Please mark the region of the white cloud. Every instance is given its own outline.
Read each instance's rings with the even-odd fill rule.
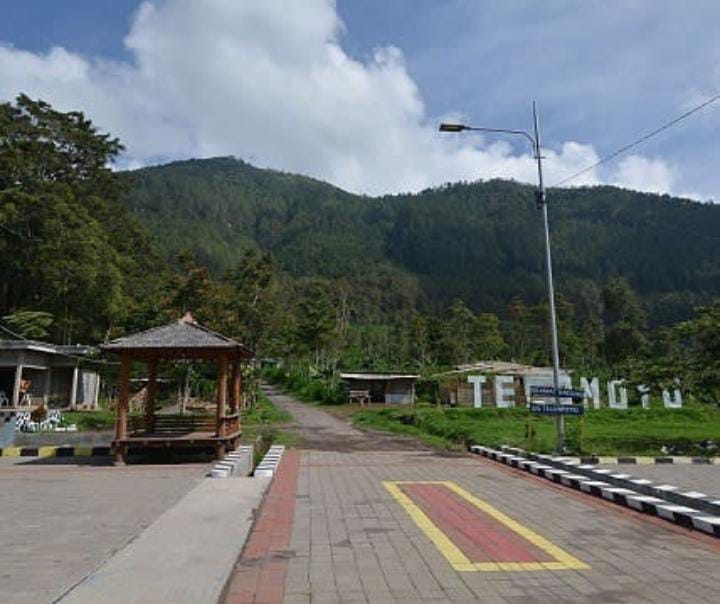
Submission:
[[[427,116],[420,92],[406,69],[401,51],[391,46],[379,49],[364,63],[347,56],[339,41],[343,29],[333,0],[289,0],[281,2],[262,0],[166,0],[144,3],[138,11],[125,42],[135,59],[132,63],[109,62],[78,56],[58,47],[40,55],[6,46],[0,48],[0,98],[10,99],[20,92],[45,99],[61,110],[82,109],[102,128],[119,137],[127,148],[123,165],[134,165],[170,159],[232,155],[251,160],[254,164],[317,176],[349,190],[373,194],[420,189],[448,181],[500,177],[536,182],[536,166],[523,140],[507,142],[468,136],[442,135],[436,132],[436,120]],[[661,160],[633,156],[622,163],[614,180],[626,186],[659,190],[672,185],[672,173]],[[555,150],[544,150],[547,184],[552,184],[598,159],[592,146],[567,141]],[[599,180],[593,171],[572,184],[594,184]]]
[[[632,155],[623,159],[619,164],[613,176],[613,184],[627,188],[657,193],[669,193],[673,191],[673,187],[676,181],[676,171],[667,162],[659,158],[648,158],[636,155]]]

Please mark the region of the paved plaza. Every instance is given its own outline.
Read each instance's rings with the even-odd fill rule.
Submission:
[[[201,481],[209,467],[205,464],[163,465],[134,465],[115,467],[92,458],[79,458],[75,460],[36,460],[0,458],[0,507],[3,521],[0,525],[0,541],[3,547],[3,560],[0,575],[0,604],[43,604],[53,602],[98,567],[140,533],[158,517]]]
[[[0,604],[52,603],[85,579],[68,600],[94,604],[98,592],[109,602],[144,602],[151,590],[135,589],[144,581],[163,597],[147,600],[213,604],[225,581],[224,604],[327,603],[479,602],[494,604],[601,604],[716,603],[720,570],[720,541],[588,496],[476,456],[434,450],[405,437],[360,431],[322,410],[267,389],[274,402],[294,415],[288,428],[298,436],[298,448],[286,452],[246,539],[250,508],[256,508],[259,495],[247,492],[248,506],[240,506],[235,479],[205,480],[208,464],[112,466],[96,459],[0,460],[0,498],[4,515],[0,540],[5,545]],[[717,494],[719,466],[640,466],[626,467],[637,474]],[[178,587],[190,576],[185,569],[201,574],[191,590]]]
[[[527,476],[493,462],[459,454],[442,454],[413,446],[399,438],[365,434],[322,411],[273,392],[273,402],[293,413],[301,450],[284,462],[267,496],[257,524],[231,581],[226,602],[332,603],[337,602],[472,602],[521,604],[544,603],[608,603],[716,602],[720,557],[720,544],[709,538]]]

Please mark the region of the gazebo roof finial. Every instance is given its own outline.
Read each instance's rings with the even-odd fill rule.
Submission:
[[[195,319],[192,314],[189,310],[185,312],[185,313],[179,320],[178,322],[182,324],[187,324],[196,325],[197,323],[196,319]]]

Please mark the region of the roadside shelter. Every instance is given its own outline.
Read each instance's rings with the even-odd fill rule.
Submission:
[[[116,433],[113,447],[117,462],[124,462],[128,451],[154,448],[171,449],[212,449],[217,457],[237,447],[241,431],[239,408],[241,391],[241,364],[252,357],[251,351],[241,343],[200,325],[189,312],[178,321],[114,340],[100,347],[104,351],[120,355],[121,365],[118,400],[116,407]],[[158,367],[161,362],[179,359],[215,361],[218,366],[215,415],[195,414],[188,415],[156,414],[156,400]],[[146,363],[148,371],[144,417],[132,418],[133,422],[128,423],[129,386],[133,362]]]
[[[415,374],[387,373],[341,373],[340,376],[349,401],[356,400],[362,403],[364,399],[368,403],[387,403],[408,405],[415,404],[415,384],[420,376]]]
[[[96,351],[92,347],[76,345],[62,346],[40,341],[28,340],[0,340],[0,406],[32,408],[42,404],[49,404],[54,407],[76,409],[97,409],[100,382],[100,376],[84,359]]]

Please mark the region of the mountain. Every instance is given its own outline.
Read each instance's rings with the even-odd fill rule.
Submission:
[[[377,197],[357,196],[309,177],[256,168],[232,157],[178,162],[124,173],[127,189],[123,202],[150,230],[169,259],[186,249],[192,250],[199,261],[218,273],[229,267],[250,247],[270,251],[281,268],[293,278],[312,277],[342,280],[397,296],[406,296],[427,309],[440,309],[460,297],[477,311],[503,312],[514,295],[535,303],[545,295],[542,214],[535,208],[531,186],[501,180],[451,184],[417,193]],[[625,276],[648,305],[652,322],[661,324],[685,318],[697,304],[704,303],[720,293],[720,206],[603,186],[548,191],[556,285],[561,294],[575,302],[580,312],[597,299],[601,286],[613,275]]]

